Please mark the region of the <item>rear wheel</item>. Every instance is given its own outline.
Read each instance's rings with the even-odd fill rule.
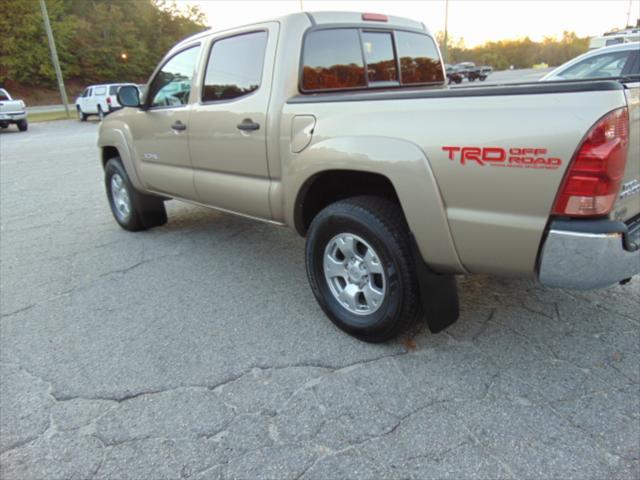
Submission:
[[[9,123],[5,122],[0,122],[0,128],[3,129],[7,129],[9,125]]]
[[[100,105],[98,105],[98,116],[100,121],[102,121],[104,119],[105,115]]]
[[[313,292],[319,304],[335,325],[360,340],[371,342],[381,342],[394,338],[415,322],[420,311],[418,290],[415,271],[412,262],[408,227],[399,206],[383,198],[363,196],[340,201],[325,208],[314,219],[309,230],[306,248],[306,262],[308,278]]]
[[[20,131],[27,131],[28,127],[28,123],[26,119],[22,119],[24,120],[20,120],[17,122],[17,126],[19,130]]]
[[[143,230],[167,223],[167,217],[163,199],[155,196],[143,194],[135,189],[131,183],[125,170],[117,156],[108,161],[105,167],[105,184],[109,203],[114,217],[120,226],[127,230],[134,231]]]

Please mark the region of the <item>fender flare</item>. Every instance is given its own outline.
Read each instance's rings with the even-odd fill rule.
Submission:
[[[298,154],[290,154],[283,168],[284,200],[286,224],[296,225],[296,209],[310,180],[324,172],[339,170],[361,171],[380,174],[388,178],[396,192],[420,254],[429,267],[439,273],[466,273],[457,253],[448,222],[445,206],[436,180],[427,157],[419,147],[411,142],[391,137],[369,136],[344,136],[318,141]]]
[[[130,180],[135,188],[140,191],[146,190],[139,176],[133,159],[135,154],[129,146],[130,142],[122,129],[111,127],[107,129],[101,129],[98,142],[98,146],[102,149],[109,147],[115,148],[118,152],[124,167]]]

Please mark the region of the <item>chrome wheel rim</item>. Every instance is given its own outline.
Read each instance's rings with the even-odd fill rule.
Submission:
[[[128,219],[131,210],[129,194],[122,178],[117,172],[111,178],[110,184],[111,188],[111,193],[113,204],[115,208],[116,214],[121,221],[125,221]]]
[[[326,281],[332,294],[339,304],[352,313],[359,315],[369,315],[378,310],[383,303],[387,292],[386,275],[378,254],[365,240],[356,235],[348,233],[342,233],[333,237],[326,246],[323,258],[323,268]]]

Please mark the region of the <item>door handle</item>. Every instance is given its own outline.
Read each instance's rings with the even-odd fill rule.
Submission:
[[[177,131],[181,131],[186,130],[187,126],[179,120],[172,125],[171,126],[172,129]]]
[[[258,130],[260,127],[259,123],[254,122],[250,119],[244,119],[241,123],[237,125],[237,128],[244,131],[254,131]]]

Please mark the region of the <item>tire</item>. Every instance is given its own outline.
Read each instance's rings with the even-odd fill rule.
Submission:
[[[123,229],[131,231],[138,231],[162,225],[168,221],[163,199],[158,197],[141,193],[133,187],[119,157],[114,157],[107,162],[105,168],[105,184],[107,196],[112,213],[116,221]]]
[[[329,205],[314,218],[308,232],[305,252],[307,273],[311,288],[321,308],[338,328],[363,341],[370,342],[382,342],[392,339],[414,324],[420,312],[420,300],[416,274],[412,260],[409,230],[400,207],[395,203],[379,197],[363,196],[348,199]],[[353,241],[351,250],[355,255],[350,255],[350,237]],[[326,275],[330,270],[335,276]],[[365,295],[365,289],[369,292],[368,299]]]
[[[98,105],[98,112],[97,114],[100,122],[101,121],[105,118],[105,115],[100,105]]]
[[[0,128],[3,129],[7,129],[9,127],[9,123],[3,122],[1,123],[0,124]]]
[[[87,120],[87,116],[86,114],[82,112],[81,107],[78,106],[77,109],[78,117],[81,122],[85,122]]]
[[[28,130],[28,121],[25,119],[21,120],[19,120],[16,124],[19,130],[19,131],[23,132]]]

